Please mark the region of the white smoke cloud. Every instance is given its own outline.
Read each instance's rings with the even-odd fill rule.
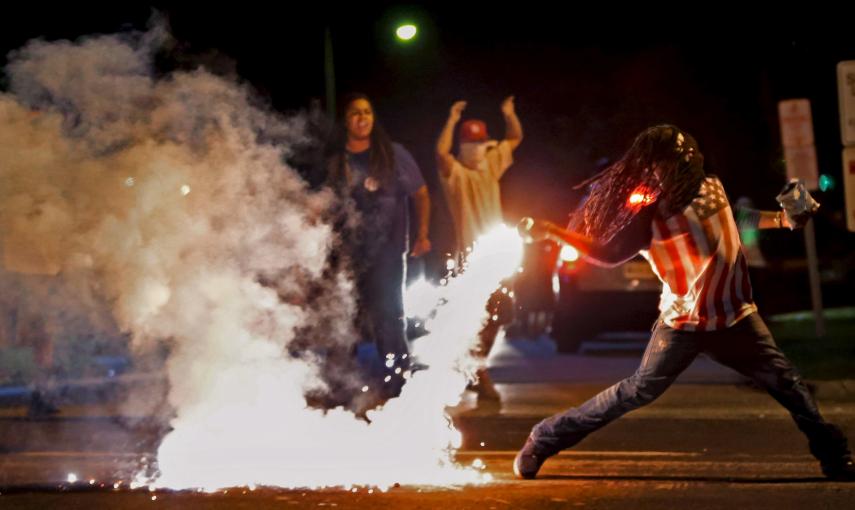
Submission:
[[[37,281],[76,282],[75,289],[96,289],[112,306],[112,312],[121,329],[132,332],[134,345],[140,349],[168,340],[176,351],[170,360],[171,402],[177,408],[213,375],[197,374],[182,365],[182,356],[201,356],[234,360],[254,355],[259,343],[281,355],[310,311],[281,301],[274,290],[256,282],[273,282],[289,289],[289,296],[298,304],[308,283],[319,282],[333,237],[329,225],[320,220],[333,199],[329,192],[310,192],[297,173],[282,162],[290,146],[304,140],[301,118],[286,119],[256,107],[247,88],[200,70],[153,78],[152,55],[167,36],[158,28],[147,33],[87,38],[77,42],[33,41],[11,54],[7,71],[11,91],[0,96],[0,223],[7,299],[15,287],[20,298],[41,295],[43,309],[69,310],[75,299],[39,292]],[[338,315],[331,316],[339,343],[354,342],[348,322],[354,308],[347,276],[340,275],[328,285],[327,299],[336,301]]]
[[[485,299],[509,269],[484,263],[468,282],[452,286],[446,323],[423,356],[432,368],[414,377],[399,398],[371,414],[371,425],[340,409],[325,413],[307,408],[304,394],[323,385],[320,370],[332,369],[311,357],[289,353],[298,335],[319,335],[300,344],[349,346],[357,340],[351,328],[354,309],[353,286],[346,273],[326,274],[325,263],[336,238],[324,218],[334,204],[331,191],[312,191],[282,159],[295,144],[306,143],[303,119],[282,117],[257,106],[248,88],[200,69],[154,77],[151,56],[169,36],[160,27],[144,33],[93,37],[74,42],[33,41],[9,56],[10,92],[0,94],[0,232],[6,276],[12,273],[22,295],[31,295],[30,278],[57,278],[101,296],[85,303],[93,309],[106,304],[120,329],[131,333],[134,347],[143,350],[168,342],[170,354],[165,367],[172,411],[171,429],[158,450],[159,485],[174,487],[217,487],[254,484],[289,486],[413,483],[447,483],[478,480],[476,474],[455,468],[449,459],[460,434],[449,427],[443,408],[458,399],[466,383],[458,368],[481,324]],[[59,295],[43,304],[61,309],[70,305]],[[513,246],[505,239],[495,246]]]

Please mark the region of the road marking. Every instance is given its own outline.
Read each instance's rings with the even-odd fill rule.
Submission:
[[[145,453],[98,451],[40,451],[38,452],[12,452],[6,455],[14,455],[26,457],[58,457],[62,458],[83,457],[93,458],[100,457],[126,457],[130,458],[149,457],[154,458],[154,452]]]
[[[569,451],[563,451],[557,454],[561,456],[588,456],[609,457],[613,456],[646,458],[651,457],[673,457],[677,458],[684,457],[697,457],[702,455],[702,453],[696,452],[674,452],[652,451],[591,451],[571,450]],[[515,455],[518,450],[459,450],[455,453],[459,455],[473,455],[498,456]]]
[[[635,457],[639,458],[662,457],[682,458],[687,457],[697,457],[704,454],[697,452],[636,451],[596,451],[568,450],[556,454],[561,456],[582,457]],[[130,458],[145,457],[155,458],[154,452],[122,452],[100,451],[40,451],[36,452],[11,452],[7,454],[28,457],[58,457],[62,458],[83,457],[91,458],[104,457],[126,457]],[[457,450],[456,455],[491,456],[502,456],[515,455],[518,450],[467,450]]]

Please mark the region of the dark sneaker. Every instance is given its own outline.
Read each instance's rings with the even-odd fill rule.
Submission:
[[[480,402],[481,401],[491,401],[500,402],[501,397],[496,388],[489,373],[485,368],[477,372],[478,380],[474,388]]]
[[[534,479],[545,460],[553,454],[547,453],[542,450],[537,448],[533,439],[529,436],[521,450],[519,451],[514,460],[513,469],[515,476],[522,479]]]
[[[476,393],[479,404],[483,403],[497,405],[501,403],[501,396],[496,389],[488,372],[486,369],[481,369],[476,372],[476,380],[467,385],[466,390]]]
[[[829,480],[836,481],[855,481],[855,465],[851,457],[847,456],[836,462],[822,463],[821,468],[823,473]]]

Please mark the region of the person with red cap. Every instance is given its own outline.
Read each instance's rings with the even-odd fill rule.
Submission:
[[[523,140],[523,131],[514,106],[514,99],[512,95],[503,101],[501,107],[506,126],[505,138],[500,141],[490,140],[485,123],[476,119],[469,119],[459,125],[459,150],[456,157],[451,153],[454,131],[466,106],[466,101],[457,101],[452,105],[448,119],[437,141],[436,152],[442,187],[445,193],[456,229],[457,249],[464,251],[471,246],[477,237],[502,221],[502,214],[499,181],[513,161],[512,154]]]
[[[523,139],[523,131],[515,110],[514,97],[509,95],[500,105],[505,122],[505,138],[500,141],[490,139],[484,122],[476,119],[465,120],[459,127],[459,150],[456,157],[451,153],[454,131],[460,120],[467,103],[459,100],[452,105],[448,119],[437,141],[436,152],[440,181],[455,225],[457,250],[464,254],[480,235],[502,222],[501,192],[499,182],[513,161],[512,155]],[[479,344],[474,352],[475,356],[486,359],[501,325],[510,319],[507,309],[511,307],[507,296],[498,290],[487,305],[490,319],[479,334]],[[477,372],[478,384],[473,387],[480,400],[498,401],[499,397],[484,366]]]

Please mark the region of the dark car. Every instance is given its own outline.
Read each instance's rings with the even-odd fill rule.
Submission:
[[[645,259],[639,256],[617,267],[607,268],[585,262],[572,247],[563,247],[556,263],[555,274],[558,280],[559,291],[552,331],[560,352],[575,353],[585,344],[608,344],[615,349],[634,349],[641,342],[646,342],[650,329],[658,314],[657,307],[661,284]]]

